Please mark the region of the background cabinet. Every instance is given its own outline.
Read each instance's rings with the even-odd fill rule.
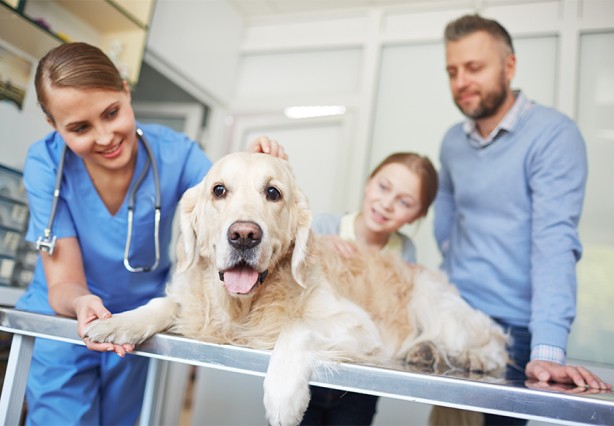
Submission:
[[[27,17],[21,14],[17,10],[17,0],[11,0],[7,1],[0,1],[0,39],[6,42],[16,48],[38,59],[44,55],[50,49],[57,46],[61,43],[61,39],[46,30]]]
[[[38,257],[34,244],[28,242],[24,239],[28,218],[28,212],[27,201],[22,181],[22,173],[18,170],[13,169],[0,164],[0,305],[13,306],[32,279],[35,265]]]
[[[154,0],[0,0],[0,39],[38,60],[50,49],[65,41],[83,41],[100,47],[116,64],[126,79],[133,85],[137,82],[147,38],[148,26],[152,15]]]

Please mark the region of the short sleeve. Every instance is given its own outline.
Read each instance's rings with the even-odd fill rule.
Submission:
[[[339,235],[339,228],[341,217],[342,216],[338,214],[324,213],[314,214],[311,227],[313,231],[317,234],[326,235]]]
[[[29,223],[26,237],[28,241],[35,242],[43,233],[48,224],[52,206],[55,183],[58,165],[62,154],[63,143],[55,131],[45,139],[32,145],[29,150],[25,162],[23,179],[28,198],[29,210]],[[76,236],[76,231],[72,217],[63,197],[63,192],[61,189],[53,226],[53,234],[59,238]]]

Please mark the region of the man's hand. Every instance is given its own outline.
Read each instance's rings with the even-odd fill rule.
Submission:
[[[609,393],[609,390],[591,388],[587,387],[578,387],[572,384],[563,384],[559,383],[543,382],[535,380],[525,380],[525,386],[530,389],[544,390],[576,395],[589,395],[605,393]]]
[[[605,382],[584,367],[579,367],[567,365],[562,365],[547,361],[533,360],[528,363],[525,370],[528,379],[534,379],[540,382],[551,382],[568,384],[572,384],[581,388],[590,388],[608,390],[612,390],[612,385]]]

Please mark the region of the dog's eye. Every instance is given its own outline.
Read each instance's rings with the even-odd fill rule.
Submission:
[[[215,185],[212,190],[213,194],[216,198],[223,198],[225,197],[227,193],[226,188],[222,185]]]
[[[271,201],[279,201],[281,198],[281,192],[276,188],[272,186],[270,186],[266,188],[266,198]]]

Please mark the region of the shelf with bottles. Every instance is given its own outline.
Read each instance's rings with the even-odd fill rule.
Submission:
[[[137,82],[146,43],[148,27],[153,10],[154,0],[0,0],[0,38],[37,59],[43,56],[47,51],[63,42],[70,41],[84,41],[98,46],[113,60],[126,79],[133,84]]]
[[[27,203],[27,199],[22,177],[22,171],[2,164],[0,164],[0,196],[1,198],[19,202],[23,204]]]
[[[35,266],[38,260],[38,254],[34,244],[25,240],[24,233],[11,229],[0,227],[0,306],[14,306],[17,301],[21,296],[32,281],[34,274]]]
[[[34,275],[34,271],[38,258],[38,254],[34,244],[24,240],[22,235],[19,239],[18,247],[14,256],[5,255],[0,253],[0,285],[7,287],[11,287],[25,289],[32,281]]]
[[[22,171],[0,164],[0,306],[13,306],[33,278],[35,266],[38,260],[38,253],[34,244],[25,240],[26,231],[29,215],[28,205],[22,178]]]
[[[0,0],[0,40],[5,42],[33,57],[37,59],[43,56],[46,52],[55,47],[60,45],[62,41],[59,37],[42,27],[33,20],[18,12],[16,0]]]

